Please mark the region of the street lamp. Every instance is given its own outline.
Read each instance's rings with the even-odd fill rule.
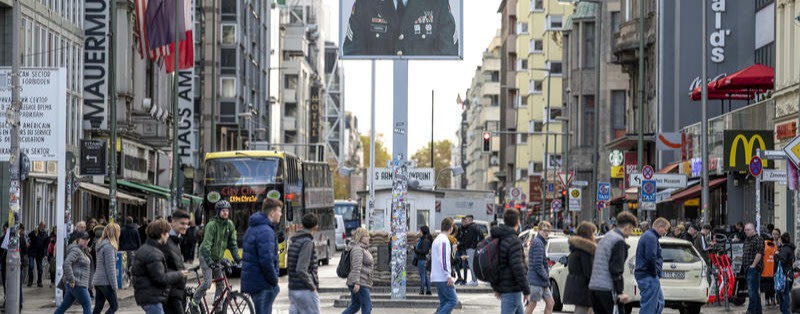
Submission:
[[[549,126],[551,122],[551,110],[550,106],[551,82],[552,73],[550,68],[530,68],[534,71],[542,71],[547,73],[547,81],[548,89],[546,97],[546,105],[544,121],[545,123],[545,142],[543,166],[544,177],[542,183],[542,206],[541,208],[543,212],[547,204],[547,190],[546,190],[548,178],[548,172],[549,164],[548,160],[549,136]],[[531,149],[532,151],[532,144]]]
[[[452,172],[452,177],[456,177],[461,175],[465,172],[461,166],[453,166],[451,167],[445,168],[440,170],[437,174],[435,178],[436,180],[434,186],[434,191],[436,188],[437,183],[438,185],[438,181],[439,175],[448,170]]]

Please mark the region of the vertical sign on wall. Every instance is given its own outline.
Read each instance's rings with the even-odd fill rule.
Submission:
[[[85,0],[84,9],[84,60],[83,72],[84,80],[84,97],[83,120],[90,123],[93,129],[107,129],[107,103],[108,55],[109,9],[108,0]]]
[[[178,89],[179,93],[178,104],[178,117],[180,117],[178,139],[178,151],[181,163],[197,168],[199,165],[196,155],[197,149],[197,140],[194,131],[195,127],[194,112],[194,66],[178,71]],[[185,25],[194,28],[194,1],[188,1],[192,4],[184,7],[184,15],[191,20],[186,21]],[[196,30],[192,29],[192,33],[196,34]]]
[[[309,143],[312,144],[319,143],[320,141],[319,128],[320,130],[320,113],[319,92],[320,92],[318,84],[313,84],[310,89],[309,117],[309,128],[308,132],[309,136]]]

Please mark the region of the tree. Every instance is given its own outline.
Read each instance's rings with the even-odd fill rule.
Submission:
[[[434,142],[434,164],[433,162],[434,174],[437,175],[443,169],[450,167],[452,143],[448,140]],[[430,156],[431,143],[429,142],[426,146],[418,150],[410,158],[416,162],[418,168],[431,167]],[[448,172],[443,172],[441,177],[437,178],[436,185],[440,187],[449,187],[452,174]]]
[[[334,172],[334,198],[338,200],[344,199],[348,199],[350,196],[349,192],[350,184],[350,178]]]
[[[391,160],[391,156],[388,152],[383,141],[383,134],[378,134],[375,140],[375,168],[382,168],[386,167],[387,162]],[[370,140],[369,136],[365,135],[361,135],[360,137],[363,149],[363,155],[364,165],[365,169],[369,169],[370,159]],[[365,175],[367,173],[365,170]]]

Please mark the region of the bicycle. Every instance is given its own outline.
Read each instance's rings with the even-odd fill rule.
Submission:
[[[217,313],[221,310],[222,313],[242,314],[255,314],[255,307],[253,301],[248,295],[234,290],[228,280],[228,276],[232,271],[232,267],[229,261],[224,259],[216,266],[211,269],[222,268],[222,276],[211,281],[217,285],[224,284],[222,291],[219,296],[215,298],[212,304],[211,311],[209,311],[209,307],[205,297],[203,297],[196,307],[190,305],[197,287],[187,287],[185,290],[185,308],[184,313],[189,314],[206,314]],[[194,272],[196,276],[198,285],[202,284],[202,277],[200,274],[200,267],[198,266],[188,270]]]

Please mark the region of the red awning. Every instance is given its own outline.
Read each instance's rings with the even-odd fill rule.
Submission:
[[[753,99],[755,94],[763,92],[764,91],[759,89],[749,90],[735,90],[721,91],[714,89],[708,88],[708,100],[749,100]],[[697,101],[702,100],[701,87],[697,87],[690,94],[690,99],[693,101]]]
[[[661,174],[666,174],[673,173],[676,168],[678,168],[681,163],[682,162],[674,162],[659,170],[658,173]]]
[[[699,196],[703,187],[700,183],[689,188],[677,193],[672,195],[669,201],[682,201]],[[727,177],[723,177],[719,178],[710,180],[709,189],[712,189],[717,186],[727,181]]]
[[[773,68],[759,64],[755,64],[753,65],[717,80],[714,87],[719,90],[739,90],[774,89],[774,72]]]

